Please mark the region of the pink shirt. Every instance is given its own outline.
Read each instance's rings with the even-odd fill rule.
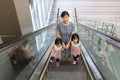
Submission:
[[[71,42],[71,54],[75,56],[80,55],[80,44],[79,43],[77,44],[73,44],[75,43]]]
[[[55,45],[53,50],[51,52],[51,56],[59,59],[61,58],[61,52],[62,46],[58,47]]]

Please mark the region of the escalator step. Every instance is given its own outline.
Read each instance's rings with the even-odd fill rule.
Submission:
[[[85,76],[87,76],[85,71],[84,70],[84,66],[83,68],[82,62],[80,59],[76,65],[74,65],[72,64],[72,60],[70,61],[62,61],[60,62],[60,66],[58,67],[55,66],[55,61],[54,63],[50,63],[48,67],[47,80],[87,80],[87,77]]]

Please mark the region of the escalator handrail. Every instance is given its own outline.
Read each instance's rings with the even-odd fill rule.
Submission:
[[[44,61],[44,66],[40,67],[37,68],[36,71],[40,68],[41,68],[41,73],[40,71],[39,79],[37,80],[42,80],[48,66],[51,55],[50,54],[50,49],[51,45],[47,50],[45,54],[46,56],[47,54],[47,58],[45,55],[42,60],[43,60]],[[60,8],[58,8],[57,15],[57,24],[59,21],[59,14]],[[54,38],[53,41],[51,44],[52,46],[54,42]],[[40,66],[42,65],[40,64],[39,64]],[[32,79],[33,78],[29,79],[32,80]],[[41,62],[43,63],[42,61]]]
[[[60,8],[58,8],[57,17],[57,24],[59,21],[59,14]]]
[[[7,43],[3,44],[0,45],[0,53],[5,50],[16,45],[21,43],[26,40],[32,37],[36,36],[41,33],[43,33],[41,32],[47,29],[49,29],[55,26],[57,24],[55,23],[52,24],[47,26],[41,29],[34,32],[29,33],[14,40]]]
[[[42,80],[44,75],[49,63],[50,58],[51,54],[50,56],[50,50],[51,44],[52,46],[54,42],[54,38],[50,45],[47,49],[45,53],[45,54],[40,61],[32,74],[33,74],[29,79],[30,80],[36,80],[34,78],[34,74],[36,74],[38,75],[37,80]],[[35,77],[36,77],[36,76],[35,75]]]
[[[77,13],[76,8],[74,8],[75,14],[76,23],[78,23],[77,17]]]
[[[86,67],[90,76],[91,80],[94,80],[94,78],[97,80],[103,80],[103,78],[98,69],[89,55],[89,53],[82,43],[81,42],[82,52],[83,52],[82,57],[84,61]],[[75,7],[74,12],[75,10],[75,15],[77,26],[78,27],[79,26],[77,16],[77,11]]]
[[[115,47],[119,49],[120,49],[120,41],[115,39],[115,38],[104,33],[91,28],[84,25],[80,23],[77,24],[79,25],[83,25],[81,27],[88,30],[88,31],[92,31],[90,32],[97,34],[95,35],[99,35],[97,36],[105,39],[106,39],[106,42],[110,43]]]
[[[104,80],[101,74],[96,66],[93,61],[89,54],[89,53],[86,48],[85,45],[84,46],[81,42],[82,54],[83,52],[82,57],[83,59],[86,67],[91,78],[91,80],[94,80],[95,77],[95,80]]]

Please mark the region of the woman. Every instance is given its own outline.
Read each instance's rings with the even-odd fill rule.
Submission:
[[[68,12],[67,11],[63,11],[61,15],[62,22],[58,23],[57,28],[57,37],[61,38],[63,42],[63,45],[65,49],[62,53],[62,55],[64,58],[64,59],[68,58],[66,59],[70,59],[70,47],[71,37],[74,32],[74,27],[73,23],[69,21],[70,16]]]

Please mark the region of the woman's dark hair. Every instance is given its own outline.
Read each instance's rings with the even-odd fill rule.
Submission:
[[[55,45],[62,44],[62,39],[60,38],[56,38],[55,41]]]
[[[61,17],[65,17],[63,16],[68,15],[68,18],[70,16],[68,12],[67,11],[63,11],[61,14]]]
[[[78,40],[77,44],[78,42],[79,44],[79,35],[76,33],[75,32],[72,36],[71,41],[73,41],[76,37]]]

